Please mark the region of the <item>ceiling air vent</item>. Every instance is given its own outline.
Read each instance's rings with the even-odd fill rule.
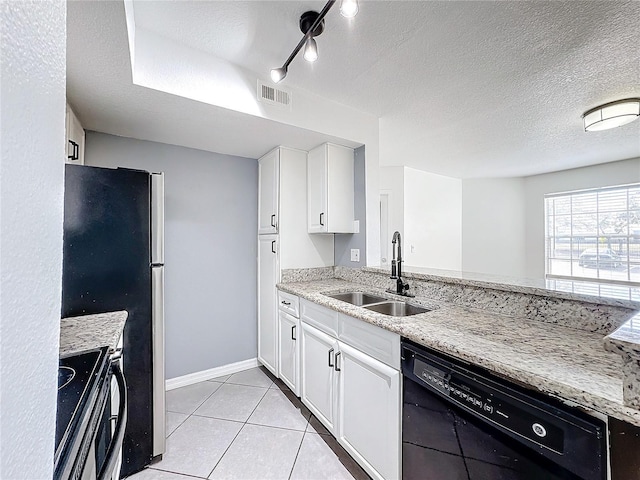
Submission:
[[[283,89],[274,87],[266,84],[259,80],[258,79],[257,93],[257,97],[260,102],[276,106],[290,110],[292,99],[291,93]]]

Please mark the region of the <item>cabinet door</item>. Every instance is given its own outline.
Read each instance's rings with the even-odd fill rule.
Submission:
[[[328,220],[327,224],[328,232],[333,233],[354,233],[354,152],[352,148],[331,144],[327,144],[327,169],[326,206]]]
[[[336,386],[334,374],[334,361],[337,343],[334,338],[301,321],[302,332],[301,341],[301,400],[329,431],[335,435],[336,429],[335,423],[336,417],[336,401],[335,392]]]
[[[66,127],[65,138],[66,142],[65,161],[67,163],[84,165],[85,133],[83,128],[73,110],[67,104],[66,109]]]
[[[259,170],[258,217],[259,221],[258,230],[258,234],[265,234],[278,233],[279,180],[279,149],[276,149],[259,159]]]
[[[339,386],[338,415],[338,441],[373,478],[392,480],[400,478],[400,411],[401,407],[400,396],[400,372],[339,341],[339,353],[336,359]]]
[[[258,236],[259,249],[258,256],[258,360],[275,375],[278,376],[277,363],[277,345],[278,337],[277,333],[276,304],[276,284],[278,280],[278,263],[277,254],[278,244],[276,235]]]
[[[328,219],[327,216],[327,145],[325,144],[310,151],[307,158],[307,204],[308,210],[307,214],[308,230],[309,233],[322,233],[327,232]]]
[[[299,344],[298,340],[299,334],[299,320],[286,312],[279,310],[278,314],[279,324],[279,370],[280,378],[295,394],[299,396],[299,383],[298,379],[299,367]]]

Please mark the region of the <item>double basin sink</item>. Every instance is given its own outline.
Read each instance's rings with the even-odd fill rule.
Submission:
[[[329,294],[325,294],[326,296],[358,306],[379,313],[391,316],[398,317],[410,316],[423,313],[430,311],[430,309],[400,301],[390,300],[386,298],[361,292],[345,292],[347,293]]]

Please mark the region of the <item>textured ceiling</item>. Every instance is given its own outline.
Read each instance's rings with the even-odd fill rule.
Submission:
[[[67,90],[68,100],[86,129],[122,136],[253,158],[257,158],[279,144],[307,150],[327,141],[346,143],[343,139],[329,136],[225,109],[135,85],[132,81],[124,8],[122,3],[114,1],[100,2],[75,1],[67,3]]]
[[[585,134],[581,128],[581,114],[593,106],[616,99],[640,95],[640,1],[570,1],[497,2],[469,1],[361,1],[359,15],[351,21],[340,17],[337,6],[327,15],[325,32],[318,39],[320,58],[314,65],[296,57],[284,83],[380,117],[380,160],[383,165],[406,165],[446,175],[465,177],[528,175],[640,156],[640,121],[611,131]],[[123,122],[118,134],[156,139],[161,132],[164,142],[244,155],[263,147],[259,139],[276,129],[279,141],[292,132],[290,127],[132,86],[122,5],[98,2],[69,2],[69,94],[82,120],[104,131],[104,125]],[[301,36],[297,25],[300,14],[309,9],[320,10],[325,2],[157,1],[134,1],[135,27],[148,30],[266,77],[270,68],[281,65]],[[209,122],[222,122],[229,131],[220,139],[203,140],[190,122],[195,111]],[[253,132],[257,127],[257,138],[248,140],[238,130]],[[94,95],[101,97],[101,105],[95,105]],[[182,112],[187,101],[191,115]],[[95,56],[109,57],[96,63]]]

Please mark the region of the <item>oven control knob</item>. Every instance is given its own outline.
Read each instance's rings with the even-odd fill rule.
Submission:
[[[533,423],[532,428],[533,432],[539,437],[544,438],[547,434],[547,432],[544,426],[538,423]]]

